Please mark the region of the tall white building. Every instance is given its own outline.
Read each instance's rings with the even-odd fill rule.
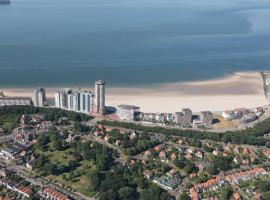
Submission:
[[[99,80],[95,82],[95,100],[94,109],[94,113],[100,115],[104,115],[106,111],[105,108],[105,82],[101,80]]]
[[[67,107],[70,111],[71,110],[73,109],[73,94],[68,94],[67,97]]]
[[[61,106],[61,102],[60,104],[61,100],[61,93],[62,92],[58,91],[56,92],[55,93],[55,107],[56,107],[60,108]]]
[[[263,80],[263,84],[265,97],[268,103],[270,103],[270,72],[261,72],[261,75]]]
[[[62,108],[68,108],[68,95],[72,93],[71,89],[66,89],[59,91],[55,92],[55,107]]]
[[[85,91],[81,91],[80,94],[80,112],[88,113],[92,113],[93,111],[93,107],[94,101],[93,103],[94,97],[94,96],[91,92]]]
[[[37,88],[37,89],[33,91],[32,96],[32,101],[34,106],[36,106],[43,107],[45,104],[46,97],[46,93],[44,88]]]
[[[94,96],[92,92],[88,91],[73,91],[70,89],[65,89],[61,91],[57,91],[55,94],[55,106],[57,107],[75,111],[78,112],[83,112],[89,114],[93,112]]]
[[[72,97],[73,95],[73,108],[71,108],[75,111],[80,111],[80,93],[78,92],[73,92]]]

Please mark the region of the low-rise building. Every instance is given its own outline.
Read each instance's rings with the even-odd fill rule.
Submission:
[[[20,105],[31,106],[32,104],[31,98],[21,97],[0,97],[0,106],[9,106]]]
[[[46,199],[53,200],[70,200],[70,198],[63,194],[49,187],[46,187],[42,192],[42,196],[46,198]]]
[[[235,173],[231,175],[226,176],[225,179],[230,183],[235,184],[239,184],[239,181],[244,180],[242,181],[246,181],[258,176],[266,174],[266,173],[265,169],[261,168],[254,168],[252,169],[247,171]]]
[[[22,151],[27,149],[27,147],[21,144],[17,143],[12,143],[14,144],[10,144],[5,147],[1,149],[0,154],[2,156],[6,159],[8,160],[11,159],[16,159],[16,156],[20,154]]]
[[[134,121],[137,113],[139,112],[139,107],[132,105],[127,105],[121,104],[123,105],[119,105],[118,104],[116,113],[117,115],[120,119],[120,120],[127,121]]]

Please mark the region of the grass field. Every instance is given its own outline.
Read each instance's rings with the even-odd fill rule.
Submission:
[[[66,188],[70,188],[83,194],[90,197],[94,196],[96,194],[95,192],[90,190],[89,178],[87,177],[87,173],[92,169],[90,168],[94,168],[96,166],[90,161],[84,160],[78,163],[81,165],[79,166],[74,170],[68,173],[64,173],[60,175],[50,175],[45,178],[47,178],[59,183],[61,185]],[[38,153],[45,155],[49,161],[49,162],[54,163],[60,163],[64,165],[68,165],[69,161],[74,160],[74,158],[71,151],[70,150],[66,150],[64,151],[57,151],[49,152],[51,151],[41,152]]]

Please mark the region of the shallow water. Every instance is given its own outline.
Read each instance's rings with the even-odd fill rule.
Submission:
[[[212,78],[236,71],[257,70],[270,70],[270,2],[266,0],[249,1],[245,0],[188,0],[166,0],[162,1],[146,0],[45,0],[13,0],[10,5],[0,5],[0,87],[53,86],[76,85],[74,86],[89,85],[96,79],[104,79],[111,85],[119,85],[123,86],[143,84],[151,84]]]

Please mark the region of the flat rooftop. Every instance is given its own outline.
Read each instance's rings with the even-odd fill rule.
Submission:
[[[134,105],[120,104],[122,105],[118,105],[117,107],[122,109],[131,110],[139,110],[140,107],[134,106]]]

